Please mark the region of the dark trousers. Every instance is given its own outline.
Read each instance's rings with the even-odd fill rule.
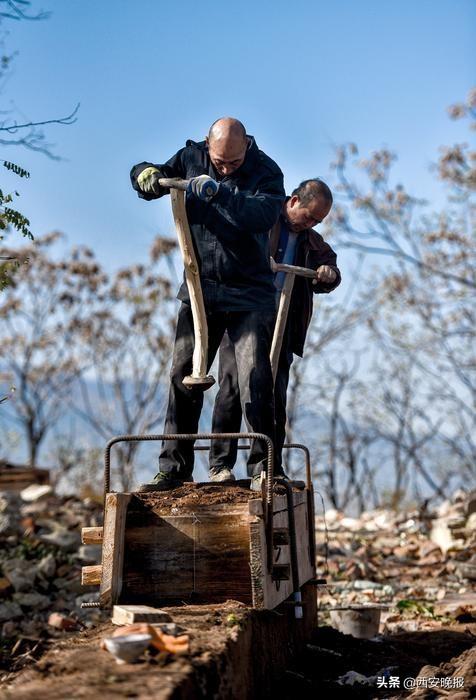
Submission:
[[[219,355],[219,390],[216,397],[213,414],[212,425],[212,431],[216,433],[223,432],[236,432],[240,430],[242,416],[236,358],[234,346],[229,337],[225,335],[220,346]],[[289,339],[286,327],[280,355],[274,390],[275,434],[275,462],[274,471],[275,475],[283,473],[282,460],[282,450],[286,435],[286,400],[290,369],[293,359],[293,354],[288,348]],[[210,450],[210,467],[218,468],[223,467],[233,468],[236,462],[237,454],[237,440],[214,440]]]
[[[234,351],[237,391],[239,405],[249,431],[264,433],[274,441],[274,410],[272,377],[269,356],[275,316],[275,311],[257,311],[207,313],[208,331],[208,369],[212,363],[225,332]],[[173,356],[168,404],[164,433],[196,433],[203,404],[203,391],[197,388],[186,388],[182,381],[184,377],[191,374],[194,340],[192,315],[190,306],[183,303],[179,311]],[[159,460],[159,470],[183,478],[192,475],[194,460],[193,441],[177,441],[164,441]],[[252,445],[248,462],[248,473],[250,477],[260,473],[266,467],[267,447],[263,441],[255,440]]]

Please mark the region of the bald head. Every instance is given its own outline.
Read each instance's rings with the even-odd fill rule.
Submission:
[[[221,118],[215,121],[210,128],[208,136],[208,142],[233,139],[242,142],[246,140],[246,130],[243,124],[237,119],[229,117]]]
[[[214,122],[210,128],[208,136],[206,140],[208,146],[210,158],[215,169],[220,177],[224,177],[230,174],[239,168],[245,159],[248,142],[244,125],[239,120],[229,117],[221,118]]]

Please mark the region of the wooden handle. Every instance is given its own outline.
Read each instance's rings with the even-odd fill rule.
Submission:
[[[185,279],[189,293],[193,320],[195,340],[192,364],[192,376],[184,378],[184,385],[202,386],[205,390],[214,383],[213,377],[207,376],[208,344],[208,328],[200,280],[199,271],[187,218],[185,206],[185,199],[183,193],[177,189],[171,189],[172,210],[185,269]]]
[[[271,348],[270,357],[273,379],[273,384],[275,381],[279,362],[279,358],[283,340],[294,282],[296,275],[312,279],[317,279],[316,271],[303,267],[278,263],[277,264],[271,256],[270,261],[271,270],[275,273],[281,272],[285,273],[285,279],[281,293]]]
[[[315,279],[318,277],[316,271],[309,268],[279,263],[276,263],[271,257],[271,268],[274,273],[281,272],[287,273],[291,273],[294,275]]]
[[[295,275],[288,272],[286,275],[282,291],[280,297],[278,310],[275,325],[270,355],[271,369],[272,367],[273,384],[275,381],[279,362],[279,358],[283,340],[289,309],[292,291],[294,283]],[[294,266],[282,266],[292,268]]]

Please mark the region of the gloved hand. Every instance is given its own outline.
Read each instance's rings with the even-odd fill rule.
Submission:
[[[191,179],[188,185],[187,192],[193,194],[201,200],[207,201],[214,197],[218,191],[220,184],[213,179],[206,175],[201,175]]]
[[[144,169],[137,178],[137,183],[142,192],[149,194],[161,195],[166,193],[167,189],[160,186],[159,181],[161,175],[158,169],[152,166]]]

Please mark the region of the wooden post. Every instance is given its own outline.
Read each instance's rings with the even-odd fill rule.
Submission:
[[[124,550],[124,540],[127,508],[132,494],[122,493],[108,493],[105,500],[102,557],[102,571],[100,590],[100,601],[101,607],[109,607],[118,602],[122,586]]]

